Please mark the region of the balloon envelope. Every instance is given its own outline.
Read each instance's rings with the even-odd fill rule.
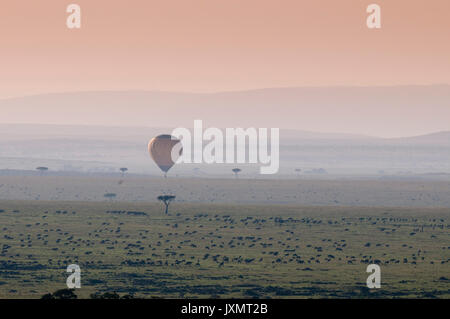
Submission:
[[[150,140],[148,148],[150,155],[155,162],[162,171],[166,173],[170,168],[174,165],[177,158],[172,159],[172,151],[175,146],[181,141],[170,135],[160,135]],[[176,155],[180,156],[182,152],[182,147]]]

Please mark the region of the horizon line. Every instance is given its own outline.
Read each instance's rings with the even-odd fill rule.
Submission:
[[[405,84],[383,85],[326,85],[320,86],[316,85],[298,86],[281,86],[240,89],[234,89],[218,91],[187,91],[175,90],[171,91],[167,90],[151,89],[93,89],[85,90],[63,91],[32,93],[20,95],[15,95],[7,97],[0,97],[0,101],[49,95],[58,95],[82,93],[116,93],[133,92],[152,93],[175,94],[198,95],[210,95],[234,93],[251,92],[268,90],[311,89],[335,89],[342,88],[340,89],[357,88],[399,88],[412,87],[410,88],[419,87],[437,87],[444,86],[442,87],[450,86],[450,83],[436,83],[434,84]]]
[[[358,138],[359,139],[365,138],[369,139],[392,140],[415,138],[423,137],[432,135],[450,133],[450,130],[445,130],[433,131],[428,133],[395,137],[385,137],[370,135],[359,133],[352,133],[317,131],[302,130],[298,129],[290,128],[280,128],[280,131],[291,131],[299,133],[338,135]],[[14,123],[6,123],[0,122],[0,127],[9,125],[12,126],[28,126],[26,125],[42,126],[75,127],[102,128],[132,128],[136,129],[173,130],[173,128],[167,127],[159,127],[143,126],[139,125],[135,126],[125,125],[114,125],[92,124],[66,124],[44,123],[25,122],[21,123],[16,122]],[[192,130],[194,127],[188,127],[186,128]],[[225,129],[224,127],[219,129]]]

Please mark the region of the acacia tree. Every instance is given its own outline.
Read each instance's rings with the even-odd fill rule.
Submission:
[[[124,167],[123,167],[119,169],[122,173],[122,178],[124,175],[128,170],[128,168]]]
[[[170,204],[174,199],[175,201],[176,196],[174,195],[161,195],[157,197],[158,200],[162,202],[165,206],[165,214],[168,214],[168,209]]]
[[[35,169],[39,171],[41,175],[46,171],[48,171],[48,167],[44,167],[40,166],[42,167],[38,167]]]
[[[237,168],[233,168],[232,171],[234,173],[236,178],[238,178],[238,173],[241,172],[241,169]]]

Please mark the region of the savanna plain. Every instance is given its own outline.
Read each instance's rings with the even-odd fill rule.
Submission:
[[[287,181],[223,179],[225,180],[158,178],[127,179],[84,177],[2,177],[0,192],[0,298],[37,298],[66,287],[67,265],[78,264],[81,268],[82,288],[75,290],[78,297],[87,298],[108,292],[140,298],[450,298],[450,209],[446,202],[449,189],[449,182],[323,181],[291,180]],[[381,266],[382,285],[380,289],[368,289],[366,267],[374,263]],[[155,197],[171,191],[178,197],[169,207],[169,213],[165,215],[163,206]],[[103,197],[108,192],[118,193],[116,197]],[[366,197],[358,195],[362,188]],[[379,206],[373,203],[374,198],[379,200]],[[394,202],[388,202],[390,193]],[[333,192],[334,197],[325,194]]]

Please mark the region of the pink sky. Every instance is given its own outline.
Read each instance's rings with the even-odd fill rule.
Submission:
[[[135,0],[130,2],[109,0],[51,0],[35,1],[15,0],[1,3],[0,8],[0,98],[42,93],[93,90],[154,90],[200,92],[208,92],[269,87],[356,85],[360,86],[383,85],[450,83],[450,0],[323,0],[319,1],[283,0],[192,0],[188,1],[160,0]],[[77,2],[82,8],[82,30],[69,30],[66,26],[66,5]],[[372,3],[378,3],[382,9],[382,30],[369,30],[366,26],[366,6]]]

